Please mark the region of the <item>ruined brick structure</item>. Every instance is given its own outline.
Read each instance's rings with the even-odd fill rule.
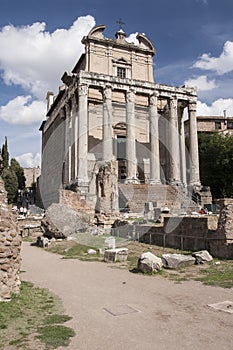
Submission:
[[[11,293],[19,293],[20,289],[20,280],[19,276],[21,260],[20,254],[21,246],[21,237],[18,233],[14,219],[12,213],[8,210],[7,203],[7,198],[6,193],[2,179],[0,177],[0,301],[10,300],[11,296]]]

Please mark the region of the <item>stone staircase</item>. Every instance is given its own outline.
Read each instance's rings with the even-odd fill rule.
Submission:
[[[160,184],[156,185],[142,184],[119,184],[119,201],[120,211],[129,210],[134,213],[143,213],[144,211],[145,203],[150,202],[154,202],[154,207],[168,207],[172,213],[177,213],[188,210],[191,211],[196,210],[197,208],[196,204],[185,194],[183,189],[176,186]]]

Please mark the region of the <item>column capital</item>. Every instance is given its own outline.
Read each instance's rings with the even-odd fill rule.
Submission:
[[[188,104],[188,110],[194,112],[196,112],[197,106],[197,101],[195,100],[190,100]]]
[[[84,84],[78,86],[78,90],[79,96],[86,96],[88,93],[88,85]]]
[[[103,97],[104,101],[109,100],[113,99],[112,98],[112,90],[111,86],[107,86],[103,88]]]
[[[157,94],[159,93],[155,91],[154,93],[153,91],[153,93],[149,95],[149,104],[152,106],[157,106],[157,98],[159,94]]]
[[[131,90],[126,91],[126,100],[127,102],[131,102],[134,103],[135,99],[135,90],[133,89],[129,89]]]

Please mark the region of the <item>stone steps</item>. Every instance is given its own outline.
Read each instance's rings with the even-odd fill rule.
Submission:
[[[120,208],[128,208],[131,212],[140,213],[144,213],[144,207],[146,202],[155,202],[155,206],[161,207],[165,206],[174,211],[178,210],[182,207],[187,208],[191,206],[195,208],[195,204],[182,192],[182,190],[175,186],[159,184],[158,185],[140,184],[119,184],[119,198]]]

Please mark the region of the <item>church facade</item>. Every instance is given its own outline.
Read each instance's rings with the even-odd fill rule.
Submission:
[[[185,188],[189,187],[200,188],[196,115],[197,93],[194,87],[177,87],[160,84],[154,81],[153,68],[154,45],[145,34],[137,34],[137,44],[127,42],[125,33],[121,28],[116,34],[115,39],[105,38],[103,34],[105,26],[96,26],[81,40],[86,49],[72,71],[63,73],[62,83],[56,96],[50,91],[47,95],[47,115],[41,126],[42,138],[42,165],[40,183],[44,206],[48,207],[52,202],[59,202],[59,191],[66,188],[75,191],[92,203],[94,208],[99,199],[108,197],[104,192],[106,187],[113,192],[109,194],[110,210],[118,210],[118,185],[122,184],[136,186],[147,184],[148,186],[169,185]],[[184,115],[188,115],[189,131],[189,152],[185,146]]]

